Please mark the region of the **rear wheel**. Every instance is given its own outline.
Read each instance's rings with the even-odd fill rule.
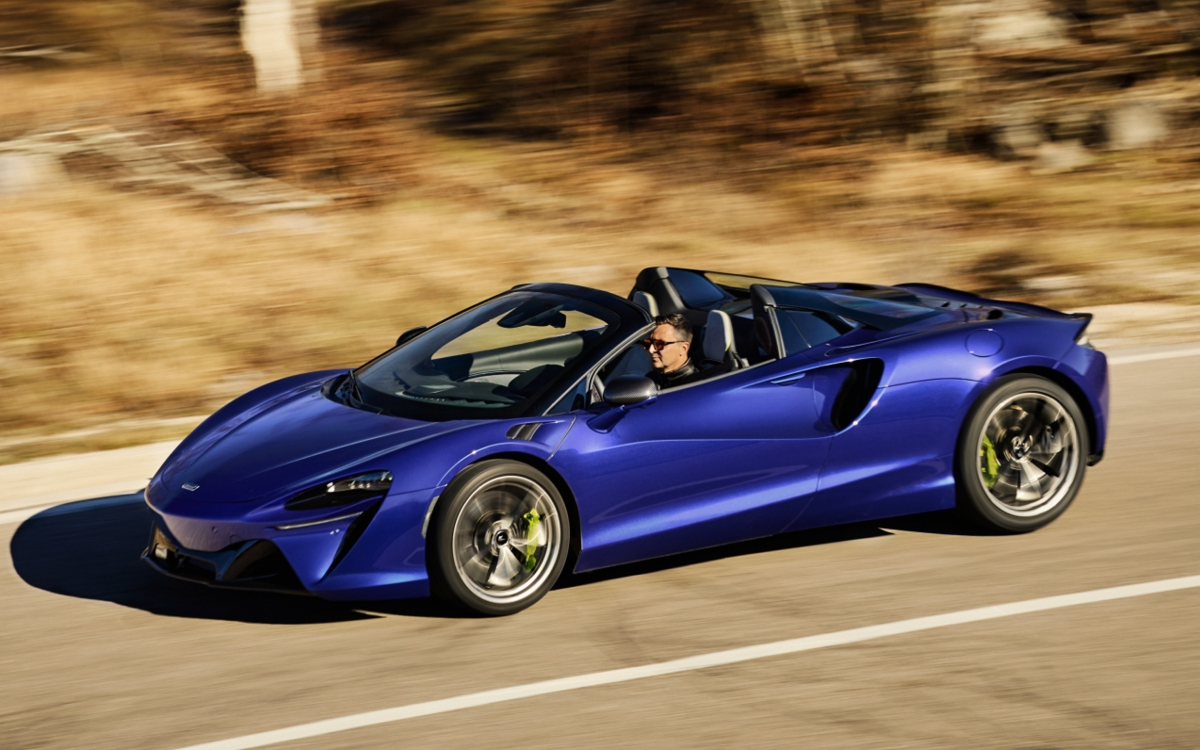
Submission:
[[[554,484],[538,470],[521,462],[499,460],[482,462],[467,468],[452,482],[435,507],[430,534],[431,546],[427,556],[433,594],[449,604],[488,616],[512,614],[534,604],[552,588],[565,566],[570,535],[568,516],[563,499]]]
[[[960,510],[973,521],[995,529],[1010,532],[1032,531],[1046,525],[1063,513],[1079,491],[1085,473],[1088,439],[1086,422],[1073,398],[1057,384],[1037,376],[1017,375],[1000,378],[974,405],[960,438],[956,463]]]

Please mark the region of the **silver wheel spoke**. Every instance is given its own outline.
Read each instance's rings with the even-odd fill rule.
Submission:
[[[468,560],[464,565],[465,572],[473,578],[477,580],[485,580],[489,575],[494,563],[494,557],[486,551],[480,551]]]
[[[1013,478],[1005,475],[1002,475],[993,489],[993,495],[997,497],[1003,497],[1006,501],[1015,500],[1017,489],[1017,485]]]
[[[493,567],[488,577],[487,584],[494,587],[507,587],[522,572],[522,565],[510,548],[506,546],[500,546]]]
[[[1035,443],[1039,451],[1055,453],[1060,451],[1064,448],[1062,437],[1063,420],[1060,416],[1053,421],[1046,424],[1040,437]]]
[[[1030,463],[1020,463],[1021,479],[1016,495],[1017,501],[1034,501],[1042,498],[1041,480],[1047,475]]]
[[[1035,453],[1030,455],[1030,463],[1046,474],[1057,478],[1061,475],[1061,471],[1063,463],[1063,457],[1061,452],[1053,453]]]
[[[1022,410],[1020,413],[1020,435],[1022,439],[1027,439],[1032,433],[1039,423],[1037,419],[1027,411]]]

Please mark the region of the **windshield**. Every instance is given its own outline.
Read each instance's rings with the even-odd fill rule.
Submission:
[[[568,297],[540,292],[514,292],[485,302],[454,317],[359,369],[353,374],[359,388],[355,395],[367,406],[398,416],[430,420],[517,416],[530,401],[546,392],[601,342],[615,325],[615,315],[594,304]]]

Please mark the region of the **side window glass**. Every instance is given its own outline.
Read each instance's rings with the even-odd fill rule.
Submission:
[[[586,408],[587,402],[587,393],[589,378],[583,378],[576,386],[576,387],[566,394],[546,413],[549,414],[564,414]]]
[[[646,375],[653,369],[648,351],[639,343],[634,343],[624,353],[616,357],[604,366],[599,374],[599,380],[605,386],[614,379],[624,375]]]
[[[616,378],[625,375],[648,375],[652,369],[648,351],[638,342],[627,347],[624,351],[608,361],[593,378],[585,378],[570,392],[566,394],[549,410],[547,414],[561,414],[585,408],[591,403],[595,403],[603,397],[603,387]]]

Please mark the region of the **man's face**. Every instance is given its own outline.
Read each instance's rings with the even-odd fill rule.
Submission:
[[[687,362],[690,344],[681,340],[679,332],[673,327],[665,323],[656,327],[650,336],[651,341],[663,346],[651,345],[649,349],[650,358],[654,369],[663,372],[671,372],[681,367]]]

